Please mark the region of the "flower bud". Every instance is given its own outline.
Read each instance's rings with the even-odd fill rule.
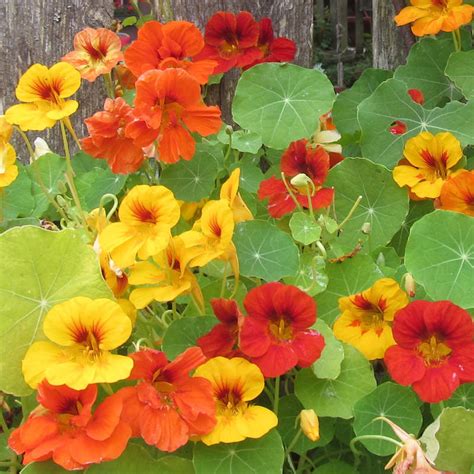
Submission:
[[[319,428],[319,421],[317,416],[313,409],[305,409],[300,411],[300,428],[307,438],[314,442],[320,439]]]
[[[290,182],[293,186],[298,187],[306,187],[311,185],[312,181],[310,177],[303,173],[299,173],[290,180]]]
[[[406,273],[404,277],[405,281],[405,289],[408,294],[410,297],[414,297],[416,293],[416,283],[411,273]]]
[[[372,223],[366,222],[362,225],[361,230],[364,234],[369,234],[371,231],[371,224]]]

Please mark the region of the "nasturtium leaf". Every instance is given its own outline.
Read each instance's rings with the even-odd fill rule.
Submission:
[[[291,216],[290,220],[289,225],[291,232],[292,237],[297,241],[305,245],[308,245],[320,239],[321,233],[321,228],[310,215],[304,212],[296,212]]]
[[[301,411],[304,407],[294,394],[291,394],[280,398],[278,413],[278,430],[284,444],[289,447],[299,430],[300,426],[299,416]],[[319,425],[320,439],[315,442],[308,439],[305,435],[301,434],[296,442],[292,444],[291,451],[299,454],[303,454],[312,449],[325,446],[330,443],[334,436],[335,426],[335,420],[332,418],[319,418]]]
[[[167,166],[162,173],[160,183],[170,189],[174,194],[177,199],[192,202],[198,201],[204,198],[208,198],[213,190],[218,172],[216,160],[210,152],[204,147],[197,146],[196,153],[192,160],[188,161],[183,160]]]
[[[309,138],[314,132],[317,126],[319,117],[330,110],[335,98],[333,86],[328,79],[322,72],[312,69],[306,69],[292,64],[272,63],[264,63],[251,68],[242,74],[237,86],[232,106],[233,117],[236,123],[243,128],[261,135],[264,145],[277,149],[285,149],[290,142],[303,138]]]
[[[236,168],[240,168],[240,184],[239,189],[244,190],[250,193],[257,193],[260,183],[264,178],[264,176],[259,166],[259,160],[252,159],[250,155],[248,155],[243,157],[243,159],[229,167],[229,171],[232,171]]]
[[[410,138],[424,131],[428,131],[434,134],[441,132],[450,132],[461,142],[462,146],[474,143],[474,129],[471,125],[474,121],[474,101],[466,104],[455,101],[450,102],[442,108],[426,109],[412,100],[408,93],[408,87],[404,82],[394,79],[389,79],[380,85],[371,96],[364,100],[358,107],[358,119],[361,129],[361,149],[364,157],[392,168],[402,159],[405,141]],[[398,135],[390,132],[391,124],[397,120],[403,122],[407,127],[406,133]]]
[[[435,417],[439,416],[439,415],[444,407],[457,407],[459,406],[467,409],[474,410],[474,383],[462,383],[456,390],[449,399],[442,402],[438,404],[432,404],[430,405],[432,415]]]
[[[20,472],[20,474],[67,474],[71,472],[54,463],[53,461],[47,460],[49,461],[31,463],[25,466]]]
[[[169,359],[172,360],[188,348],[196,345],[196,340],[203,335],[210,331],[219,322],[216,317],[206,316],[198,316],[194,317],[186,317],[173,321],[165,332],[163,343],[163,349]]]
[[[59,232],[51,232],[38,227],[26,226],[13,228],[0,235],[0,314],[0,390],[17,395],[27,395],[32,391],[24,382],[21,367],[21,362],[29,346],[37,340],[44,339],[42,328],[43,319],[48,310],[56,304],[77,296],[112,298],[112,294],[102,278],[97,258],[92,248],[83,241],[81,231],[67,230]]]
[[[260,278],[266,281],[276,281],[284,277],[295,275],[298,269],[299,259],[298,249],[289,235],[276,227],[275,225],[269,222],[258,220],[254,220],[237,224],[233,240],[236,246],[240,267],[240,272],[243,276]]]
[[[14,227],[24,226],[27,225],[40,226],[40,222],[38,218],[32,217],[23,217],[25,218],[20,218],[4,220],[0,221],[0,233]]]
[[[317,296],[316,300],[318,305],[318,317],[322,319],[331,326],[339,314],[338,301],[340,297],[352,295],[368,288],[377,280],[383,277],[382,273],[370,256],[364,255],[358,255],[339,263],[330,263],[326,266],[326,270],[329,281],[326,291]]]
[[[328,284],[328,278],[325,272],[325,267],[326,263],[323,257],[316,255],[312,252],[305,252],[300,257],[299,267],[295,275],[297,276],[285,277],[283,279],[285,283],[296,286],[311,296],[314,296],[324,291]]]
[[[326,323],[322,319],[318,319],[313,328],[319,331],[323,335],[325,342],[325,346],[319,359],[312,365],[312,369],[315,375],[320,379],[337,379],[341,371],[341,365],[344,358],[344,349],[343,345],[334,335],[332,331]]]
[[[107,161],[104,159],[98,159],[91,156],[82,151],[81,151],[72,156],[71,163],[76,176],[78,177],[84,174],[97,168],[104,169],[109,169]]]
[[[222,73],[218,73],[220,74],[214,74],[210,76],[209,77],[207,84],[208,86],[210,85],[219,84],[224,74]]]
[[[282,470],[284,458],[284,452],[282,442],[277,430],[272,430],[262,438],[256,439],[247,438],[246,440],[236,443],[222,443],[210,446],[207,446],[202,443],[196,443],[194,450],[193,463],[197,474],[280,474]]]
[[[360,130],[359,124],[357,118],[357,107],[361,101],[370,96],[381,83],[392,77],[392,71],[369,68],[364,71],[356,82],[349,88],[338,94],[332,112],[334,123],[338,131],[343,135],[352,135]]]
[[[474,307],[474,293],[472,289],[474,270],[474,229],[473,218],[464,214],[447,211],[438,210],[424,216],[412,226],[406,247],[405,264],[407,271],[411,273],[417,282],[421,283],[430,297],[434,300],[449,300],[458,305],[465,308]]]
[[[464,96],[469,99],[474,97],[474,50],[462,51],[453,53],[449,58],[445,71],[446,75],[453,81],[458,88],[460,88]]]
[[[474,444],[472,441],[474,438],[474,410],[469,410],[462,407],[443,408],[441,415],[430,425],[426,429],[421,439],[427,446],[427,453],[434,462],[437,469],[439,470],[456,472],[456,474],[470,474],[472,465],[474,464]]]
[[[53,196],[59,194],[58,183],[65,183],[66,162],[65,158],[53,153],[48,153],[39,157],[34,163],[29,165],[27,169],[32,185],[32,192],[35,199],[35,208],[32,212],[32,216],[39,217],[44,217],[44,213],[49,209],[50,203],[38,181],[41,180],[46,190]]]
[[[232,137],[231,148],[240,152],[247,153],[256,154],[262,145],[262,139],[260,135],[256,133],[245,130],[238,130],[232,133]],[[220,142],[227,145],[229,144],[230,136],[226,133],[225,128],[219,132],[217,137]]]
[[[126,175],[113,174],[109,169],[96,168],[77,177],[75,185],[84,211],[89,211],[95,208],[99,207],[100,201],[103,195],[108,194],[118,194],[122,189],[125,184],[127,177]]]
[[[3,189],[3,192],[0,193],[0,210],[3,219],[11,219],[19,217],[26,217],[31,216],[36,204],[35,198],[32,192],[33,183],[27,171],[27,167],[19,163],[17,163],[19,174],[13,183]]]
[[[406,190],[402,189],[394,182],[391,171],[382,166],[361,158],[347,158],[331,170],[326,185],[335,187],[335,209],[340,222],[348,215],[360,195],[362,199],[349,220],[344,225],[338,237],[332,242],[346,254],[353,252],[359,243],[364,242],[363,249],[369,252],[380,246],[386,245],[403,224],[408,212],[409,202]],[[364,233],[362,229],[367,222],[370,228]]]
[[[315,472],[318,474],[357,474],[360,472],[356,468],[342,461],[338,460],[334,460],[327,463],[318,466]]]
[[[445,74],[444,71],[449,58],[454,49],[452,38],[447,39],[423,38],[412,47],[408,56],[406,65],[399,66],[394,73],[394,78],[402,81],[407,85],[409,89],[417,89],[422,91],[425,101],[424,106],[427,108],[438,106],[443,98],[451,100],[455,100],[460,98],[460,94],[454,85]]]
[[[398,439],[389,425],[384,421],[374,419],[378,417],[385,417],[393,422],[409,433],[417,436],[423,421],[419,406],[418,398],[410,388],[401,386],[391,382],[387,382],[380,385],[373,391],[358,401],[354,407],[354,431],[357,436],[371,435],[375,434]],[[379,456],[393,454],[395,450],[394,445],[381,439],[362,439],[361,441],[369,451]]]
[[[351,346],[344,344],[344,358],[341,365],[341,371],[337,379],[318,379],[310,368],[301,370],[297,375],[295,383],[295,394],[306,409],[314,409],[319,416],[337,417],[347,419],[352,418],[354,405],[362,398],[374,390],[376,386],[376,382],[371,365],[367,359],[357,350]]]

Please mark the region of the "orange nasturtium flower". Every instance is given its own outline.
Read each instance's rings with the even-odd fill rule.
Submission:
[[[133,188],[123,200],[119,208],[119,217],[120,221],[109,225],[99,234],[99,243],[102,250],[108,253],[119,268],[125,268],[133,264],[136,256],[143,260],[164,250],[168,245],[171,235],[170,230],[179,220],[179,206],[172,192],[163,186],[138,185]]]
[[[463,5],[463,0],[411,0],[411,6],[404,7],[395,18],[396,26],[402,26],[413,22],[411,29],[414,35],[421,36],[436,34],[441,31],[450,32],[456,30],[463,25],[471,22],[474,8],[470,5]]]
[[[140,76],[143,72],[154,69],[180,68],[186,70],[199,84],[205,84],[217,64],[214,60],[206,59],[197,61],[193,59],[204,47],[204,40],[202,34],[194,24],[184,21],[173,21],[163,24],[156,21],[149,21],[138,30],[138,38],[127,49],[125,53],[125,60],[127,66],[136,77]]]
[[[132,326],[130,319],[116,302],[106,299],[92,299],[84,297],[76,297],[52,307],[45,317],[42,330],[49,341],[37,341],[29,348],[21,365],[26,383],[35,389],[44,378],[53,385],[65,385],[76,390],[84,390],[89,384],[100,383],[111,383],[127,378],[133,368],[133,361],[129,357],[113,354],[110,351],[120,346],[130,337]]]
[[[230,207],[233,213],[234,222],[237,223],[249,220],[253,220],[253,215],[241,197],[240,193],[238,192],[240,179],[240,168],[236,168],[232,172],[227,180],[223,184],[220,191],[220,199],[224,199],[228,201]]]
[[[222,125],[220,108],[216,106],[206,106],[202,101],[200,85],[185,70],[172,68],[163,70],[151,70],[143,73],[136,83],[135,114],[138,120],[126,126],[126,134],[134,139],[136,145],[143,147],[148,146],[157,140],[158,159],[166,163],[176,163],[181,157],[186,160],[191,160],[195,151],[195,141],[190,132],[196,132],[204,137],[218,132]]]
[[[121,42],[119,37],[116,33],[104,28],[92,29],[94,28],[86,28],[74,36],[74,50],[63,56],[62,60],[74,66],[80,73],[81,77],[91,82],[101,75],[107,74],[116,66],[119,61],[123,60],[123,56],[121,50]]]
[[[395,280],[388,278],[381,278],[372,287],[360,293],[339,299],[339,307],[342,313],[333,325],[334,335],[339,339],[353,346],[364,354],[367,359],[371,360],[383,358],[386,349],[395,344],[391,326],[396,312],[408,305],[409,301],[408,295],[403,291]]]
[[[463,170],[454,176],[450,177],[444,184],[437,204],[437,208],[459,212],[460,212],[474,217],[474,170]]]
[[[211,433],[201,436],[200,440],[207,445],[238,442],[248,438],[260,438],[277,425],[278,420],[275,414],[267,408],[250,404],[264,389],[264,377],[260,370],[257,366],[242,358],[235,358],[229,359],[222,357],[216,357],[203,364],[196,369],[194,376],[204,378],[210,381],[213,389],[216,402],[216,409],[217,425]]]
[[[32,130],[43,130],[54,126],[56,122],[72,115],[78,109],[78,102],[74,100],[65,100],[79,89],[81,80],[79,72],[75,70],[73,66],[65,62],[60,62],[49,68],[40,64],[33,64],[20,78],[16,91],[16,98],[23,103],[11,106],[5,113],[6,120],[11,124],[18,125],[23,131]]]
[[[9,144],[0,139],[0,189],[9,185],[15,180],[18,175],[18,168],[15,164],[16,158],[16,153],[13,147]]]
[[[443,185],[447,178],[453,173],[452,168],[462,159],[463,151],[460,143],[450,132],[444,132],[434,135],[429,132],[423,132],[405,142],[404,155],[407,161],[403,160],[401,165],[395,167],[393,171],[393,178],[400,187],[408,186],[415,196],[422,199],[439,197]]]

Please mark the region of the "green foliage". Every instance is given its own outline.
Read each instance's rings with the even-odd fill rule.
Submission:
[[[451,54],[447,63],[445,73],[462,92],[466,99],[470,99],[474,97],[474,50],[462,51]]]
[[[315,221],[313,217],[308,214],[304,212],[294,212],[290,219],[289,225],[291,232],[292,237],[298,242],[302,243],[304,245],[308,245],[320,239],[322,229]]]

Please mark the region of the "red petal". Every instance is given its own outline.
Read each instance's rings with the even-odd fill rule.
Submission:
[[[408,386],[421,379],[425,376],[426,368],[422,357],[418,356],[414,351],[403,348],[399,346],[392,346],[387,349],[384,356],[384,360],[390,375],[396,382],[404,386]]]
[[[418,89],[410,89],[409,88],[408,93],[414,102],[419,104],[422,105],[424,104],[425,100],[424,95],[422,91]]]
[[[325,345],[324,337],[316,331],[312,330],[297,333],[292,342],[292,346],[298,358],[298,366],[303,367],[309,367],[320,357]]]
[[[412,388],[424,402],[433,403],[437,403],[441,401],[449,399],[460,383],[459,378],[455,370],[450,363],[447,362],[438,367],[428,367],[424,376],[421,380],[413,383]]]
[[[144,349],[129,355],[135,362],[129,378],[131,380],[146,380],[150,382],[152,381],[155,373],[158,369],[162,369],[168,362],[166,356],[163,352],[152,349]]]
[[[247,356],[254,357],[263,356],[269,348],[272,342],[268,332],[268,322],[249,316],[244,319],[244,322],[241,330],[239,346],[241,351]]]
[[[119,423],[122,410],[122,398],[113,395],[106,398],[96,409],[91,420],[86,427],[87,436],[96,440],[104,440],[110,437]]]
[[[217,324],[205,335],[197,339],[197,343],[202,350],[206,357],[210,358],[219,356],[228,357],[233,352],[234,346],[237,342],[237,338],[226,324]]]
[[[206,359],[200,347],[193,347],[189,348],[179,355],[163,369],[162,373],[168,383],[178,383],[184,379],[185,381],[189,376],[189,372],[197,367],[206,361]]]
[[[316,303],[310,296],[295,286],[289,285],[282,285],[275,290],[272,297],[273,301],[274,313],[279,317],[283,316],[292,323],[291,325],[294,330],[303,330],[308,328],[314,324],[316,320]]]
[[[277,282],[271,282],[252,289],[247,294],[243,303],[248,315],[266,321],[278,316],[277,311],[274,306],[273,301],[273,294],[285,286],[281,283]]]
[[[253,358],[252,362],[256,364],[261,370],[265,377],[276,377],[286,373],[298,364],[298,357],[291,346],[287,344],[272,344],[262,356]]]

